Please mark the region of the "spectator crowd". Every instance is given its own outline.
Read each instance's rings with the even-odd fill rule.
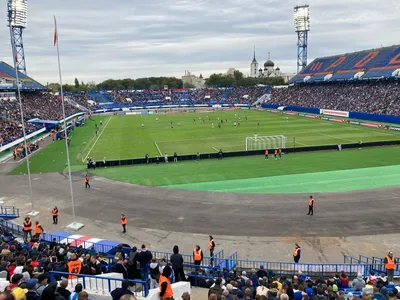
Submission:
[[[267,103],[275,104],[327,109],[386,115],[399,115],[400,111],[400,81],[376,81],[374,82],[334,83],[330,83],[294,85],[287,88],[281,88],[273,89],[271,100]]]

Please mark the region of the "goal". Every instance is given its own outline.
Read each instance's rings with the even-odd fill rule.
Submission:
[[[286,147],[286,143],[287,137],[282,135],[277,135],[275,136],[262,136],[246,137],[246,151],[254,150],[258,150],[273,149],[278,148],[285,149]]]

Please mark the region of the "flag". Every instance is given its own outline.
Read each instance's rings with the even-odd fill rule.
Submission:
[[[54,17],[55,26],[54,31],[54,46],[56,46],[58,39],[57,31],[57,27],[56,18]]]

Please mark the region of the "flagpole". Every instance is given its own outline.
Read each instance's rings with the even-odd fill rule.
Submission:
[[[40,213],[37,211],[35,211],[33,201],[33,195],[31,175],[30,166],[29,154],[27,144],[26,133],[24,121],[24,115],[21,97],[19,81],[19,76],[17,68],[17,61],[18,53],[17,53],[15,41],[11,26],[10,27],[10,33],[12,45],[13,56],[13,60],[16,77],[17,91],[20,111],[21,117],[21,123],[23,134],[25,151],[27,167],[28,179],[29,184],[30,196],[31,208],[32,210],[28,215],[33,217],[38,215]]]
[[[54,42],[57,48],[58,67],[59,71],[60,91],[62,106],[63,117],[64,127],[64,137],[66,149],[68,172],[70,191],[72,206],[73,219],[73,223],[69,224],[67,227],[71,229],[78,230],[84,226],[84,225],[80,223],[76,223],[75,207],[72,183],[71,171],[69,153],[68,139],[66,118],[65,109],[63,90],[63,85],[62,81],[61,68],[59,51],[59,47],[58,34],[56,17],[54,15],[54,23],[55,27],[54,38]]]

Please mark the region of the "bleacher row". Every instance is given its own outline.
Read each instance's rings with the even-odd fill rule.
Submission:
[[[290,83],[314,82],[329,81],[345,81],[359,79],[364,79],[387,78],[400,77],[400,44],[395,46],[350,53],[318,58],[312,62],[300,73],[290,80]]]
[[[219,276],[225,280],[236,277],[241,278],[239,274],[250,277],[256,276],[256,270],[266,270],[271,278],[279,276],[283,279],[287,276],[300,276],[304,282],[318,281],[321,277],[338,279],[338,274],[344,273],[351,278],[367,277],[372,270],[378,278],[384,271],[384,264],[382,258],[362,256],[356,257],[344,256],[344,264],[325,264],[282,262],[243,260],[238,259],[237,252],[225,257],[224,251],[220,250],[212,257],[205,257],[202,265],[193,265],[193,254],[182,254],[184,260],[185,274],[192,285],[204,287],[210,287]],[[55,241],[61,245],[69,244],[70,248],[85,249],[99,253],[102,257],[102,261],[106,261],[106,268],[108,272],[115,271],[115,255],[121,251],[127,254],[132,250],[128,245],[90,237],[62,232],[43,234],[41,241],[49,244]],[[17,236],[22,236],[22,227],[7,220],[20,216],[17,208],[11,207],[0,207],[0,224],[2,231],[6,230]],[[80,274],[78,279],[92,285],[93,279],[95,288],[108,292],[117,286],[122,279],[107,276],[99,277],[90,275]],[[159,262],[168,264],[172,253],[160,251],[151,251],[153,255]],[[350,293],[361,296],[362,291],[346,286],[338,285],[338,291],[343,291],[346,296]],[[137,290],[146,296],[148,292],[148,288],[142,276],[142,280],[131,281],[141,287]],[[50,276],[52,280],[70,275],[59,271],[50,271]],[[385,288],[389,293],[396,287],[392,284],[386,284]],[[395,276],[399,276],[400,264],[396,264]],[[366,285],[366,290],[373,289]],[[104,285],[103,280],[109,283]]]
[[[185,105],[206,104],[210,105],[219,104],[245,104],[250,105],[267,92],[270,87],[262,86],[254,86],[252,87],[215,88],[187,89],[153,90],[119,91],[90,91],[88,95],[90,99],[98,103],[98,106],[102,108],[113,108],[133,106],[158,106],[170,104],[171,105]]]

